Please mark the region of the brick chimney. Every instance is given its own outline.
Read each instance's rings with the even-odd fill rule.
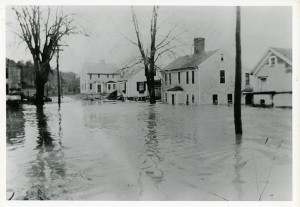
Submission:
[[[194,41],[194,54],[200,54],[205,53],[205,38],[195,38]]]

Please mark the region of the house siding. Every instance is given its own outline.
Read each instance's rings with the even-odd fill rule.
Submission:
[[[172,104],[172,94],[174,94],[176,100],[175,101],[175,105],[185,105],[186,103],[186,98],[188,93],[189,95],[189,105],[198,105],[199,103],[199,84],[198,73],[198,69],[180,69],[182,70],[177,70],[165,72],[164,74],[167,74],[167,83],[166,85],[164,80],[162,87],[162,102]],[[179,86],[184,89],[181,93],[181,91],[175,92],[177,91],[169,91],[167,90],[176,87],[174,86]],[[186,78],[187,76],[186,72],[188,72],[189,79],[189,83],[187,85]],[[194,84],[192,84],[192,71],[194,71]],[[170,85],[169,83],[169,75],[171,72],[171,77],[172,81]],[[178,72],[180,72],[180,85],[178,82]],[[192,95],[194,95],[195,99],[195,103],[192,103]],[[168,101],[166,102],[166,95]]]
[[[145,71],[143,70],[140,71],[127,79],[126,91],[125,95],[127,98],[131,98],[133,97],[137,98],[142,97],[146,97],[149,95],[148,90],[148,88],[146,83],[147,79],[146,81]],[[144,92],[141,92],[137,90],[137,82],[143,82],[144,84]],[[154,91],[156,92],[156,96],[160,96],[160,93],[161,89]],[[160,81],[159,75],[157,75],[153,78],[157,81],[159,80]]]
[[[232,58],[226,53],[219,51],[205,62],[199,66],[200,94],[200,104],[213,104],[213,96],[215,93],[218,97],[218,104],[228,104],[227,98],[227,94],[232,94],[232,97],[234,97],[234,72],[235,70],[234,59]],[[220,70],[225,70],[225,83],[220,83]],[[221,61],[221,54],[223,54],[223,61]],[[233,99],[232,102],[233,104]]]
[[[255,75],[255,81],[253,87],[254,87],[254,91],[292,91],[292,74],[291,70],[287,68],[285,63],[278,58],[278,64],[272,67],[269,66],[268,61],[266,61],[260,70]],[[260,77],[266,77],[266,84],[263,89],[261,85]]]

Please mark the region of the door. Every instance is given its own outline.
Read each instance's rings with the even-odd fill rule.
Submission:
[[[213,100],[213,104],[216,105],[218,104],[218,95],[217,94],[213,94],[212,98]]]
[[[232,94],[227,94],[227,100],[228,104],[232,104]]]
[[[172,94],[172,105],[175,105],[175,94]]]
[[[99,93],[103,92],[101,90],[101,84],[98,84],[97,89],[98,93]]]

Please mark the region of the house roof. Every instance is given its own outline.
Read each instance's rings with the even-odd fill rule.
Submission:
[[[202,63],[207,59],[216,53],[219,50],[212,50],[214,51],[204,52],[206,53],[197,54],[182,56],[178,58],[173,61],[162,70],[171,70],[189,68],[194,68],[201,64]]]
[[[292,61],[292,49],[288,48],[276,48],[272,47],[271,49],[275,50],[276,51],[285,57],[289,60]]]
[[[169,89],[166,91],[183,91],[183,88],[179,86],[175,86],[175,87]]]
[[[121,71],[121,79],[120,77],[119,81],[127,80],[135,75],[140,72],[144,70],[144,68],[136,67],[132,67],[134,68],[130,68],[122,71],[124,71],[124,73],[123,75]]]
[[[118,72],[118,68],[117,68],[116,64],[112,63],[105,63],[103,60],[102,62],[94,63],[84,63],[83,68],[86,72],[87,73],[97,73],[110,74],[114,74]]]
[[[288,48],[280,48],[270,47],[267,51],[259,61],[251,72],[251,74],[256,74],[260,69],[263,63],[264,63],[271,53],[275,54],[277,56],[287,63],[291,65],[292,65],[292,49]]]

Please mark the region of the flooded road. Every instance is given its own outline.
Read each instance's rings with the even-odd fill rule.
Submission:
[[[7,156],[7,199],[14,193],[13,200],[18,199],[85,200],[260,200],[292,200],[292,109],[267,109],[246,107],[242,108],[243,131],[244,129],[243,142],[239,145],[235,144],[233,116],[233,106],[173,106],[161,104],[151,105],[147,103],[111,103],[91,102],[65,98],[59,110],[57,103],[50,103],[38,108],[33,105],[21,105],[17,108],[7,108]]]

